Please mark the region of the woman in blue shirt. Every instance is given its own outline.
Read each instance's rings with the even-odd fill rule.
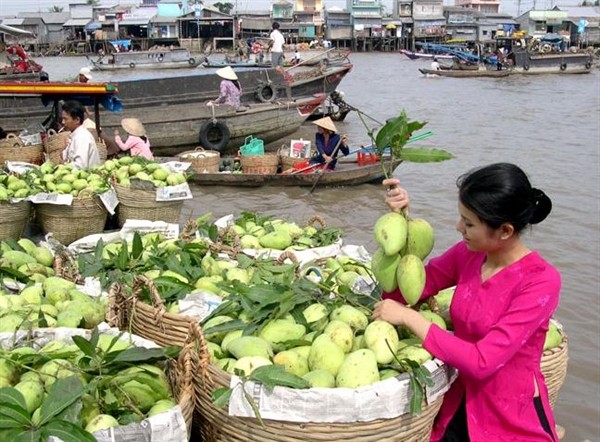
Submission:
[[[340,136],[333,122],[330,117],[325,117],[313,122],[318,128],[316,135],[316,146],[318,154],[310,159],[310,164],[321,164],[326,165],[326,170],[334,170],[337,162],[336,157],[340,151],[345,155],[349,154],[349,149],[346,143],[348,138],[345,134]]]

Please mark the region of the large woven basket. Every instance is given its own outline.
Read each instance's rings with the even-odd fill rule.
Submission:
[[[23,232],[29,218],[31,202],[27,201],[21,201],[17,203],[10,203],[4,202],[0,203],[0,241],[11,239],[19,239]]]
[[[215,173],[219,172],[220,153],[216,151],[207,151],[201,147],[197,147],[193,150],[184,152],[179,155],[179,160],[183,162],[190,162],[193,170],[197,173]]]
[[[46,203],[37,204],[35,209],[44,233],[48,233],[52,232],[54,238],[63,244],[68,245],[76,240],[89,235],[103,232],[106,223],[108,212],[98,196],[90,196],[88,197],[74,198],[70,206],[50,204]]]
[[[189,338],[190,325],[199,321],[186,315],[167,312],[164,304],[153,282],[148,278],[139,274],[134,280],[133,287],[130,294],[125,292],[124,286],[114,285],[110,288],[109,296],[108,323],[122,329],[126,329],[140,336],[153,341],[162,346],[177,345],[182,346]],[[149,294],[152,304],[145,303],[141,298],[145,289]]]
[[[283,144],[282,147],[278,151],[278,153],[282,167],[282,172],[287,170],[292,169],[298,164],[308,161],[308,158],[292,157],[289,154],[289,148]]]
[[[61,132],[57,133],[54,129],[49,129],[46,137],[44,146],[47,158],[47,160],[55,164],[60,164],[63,162],[62,157],[62,151],[66,148],[70,134],[70,131]]]
[[[443,395],[429,405],[423,404],[422,412],[416,416],[408,414],[391,419],[384,419],[367,422],[341,423],[301,423],[269,420],[263,419],[264,427],[257,419],[229,416],[227,409],[216,408],[212,402],[211,395],[215,388],[230,387],[231,375],[210,363],[207,349],[201,349],[193,354],[197,370],[194,384],[196,389],[197,409],[194,426],[198,425],[203,442],[251,442],[262,441],[277,442],[316,441],[380,442],[384,441],[405,442],[429,442],[434,419],[443,401]],[[200,326],[193,326],[194,333],[201,334]],[[196,339],[200,346],[205,343],[205,339],[201,337]]]
[[[279,158],[277,154],[264,154],[266,155],[250,156],[246,156],[242,155],[240,158],[240,164],[241,164],[243,173],[250,174],[273,174],[277,173]]]
[[[164,221],[170,223],[178,223],[183,204],[183,200],[173,201],[156,201],[156,192],[152,190],[135,189],[115,183],[113,183],[119,203],[117,207],[118,219],[118,224],[122,227],[125,223],[127,219],[134,219],[154,221]]]
[[[553,408],[558,398],[559,392],[564,382],[567,373],[568,357],[568,342],[566,334],[563,333],[563,338],[562,343],[558,346],[548,350],[543,353],[541,361],[541,370],[544,376],[548,390],[549,400]]]
[[[38,165],[42,164],[44,161],[44,151],[43,144],[24,145],[16,135],[12,134],[8,134],[7,138],[0,141],[0,165],[4,165],[5,161],[12,161],[25,162]]]

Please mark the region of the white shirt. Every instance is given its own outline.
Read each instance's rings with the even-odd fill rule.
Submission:
[[[273,45],[271,49],[271,52],[282,53],[283,51],[283,46],[285,42],[285,40],[282,34],[279,30],[273,30],[270,35],[270,37],[273,41]]]
[[[431,69],[434,70],[440,70],[440,66],[438,62],[436,61],[432,61],[431,65]]]
[[[75,168],[80,169],[88,169],[101,163],[97,146],[93,136],[88,129],[81,125],[71,133],[68,144],[63,153],[63,159],[65,162],[72,163]]]

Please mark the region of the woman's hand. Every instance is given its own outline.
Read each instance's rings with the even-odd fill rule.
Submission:
[[[341,142],[344,146],[345,145],[347,144],[347,140],[348,140],[347,134],[343,134],[341,138]]]
[[[403,208],[408,208],[409,204],[409,198],[408,194],[406,190],[399,186],[400,182],[398,179],[394,178],[384,179],[383,184],[386,189],[385,201],[392,211],[396,212],[400,212]]]
[[[119,130],[114,130],[114,135],[115,137],[120,135],[120,134]]]
[[[412,310],[398,302],[391,299],[386,299],[375,304],[375,307],[372,314],[372,318],[386,321],[394,325],[405,326],[407,317]]]
[[[333,159],[333,157],[325,154],[322,155],[326,163],[330,163]]]

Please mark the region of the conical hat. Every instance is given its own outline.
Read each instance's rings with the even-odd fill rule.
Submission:
[[[238,80],[238,77],[234,71],[231,67],[227,66],[227,67],[222,68],[215,71],[216,74],[222,78],[229,80]]]
[[[337,130],[331,118],[329,117],[325,117],[320,119],[313,122],[316,125],[328,130],[332,132],[336,132],[337,134]]]
[[[136,118],[125,118],[121,120],[121,125],[126,132],[131,135],[140,137],[146,135],[144,127],[140,120]]]

